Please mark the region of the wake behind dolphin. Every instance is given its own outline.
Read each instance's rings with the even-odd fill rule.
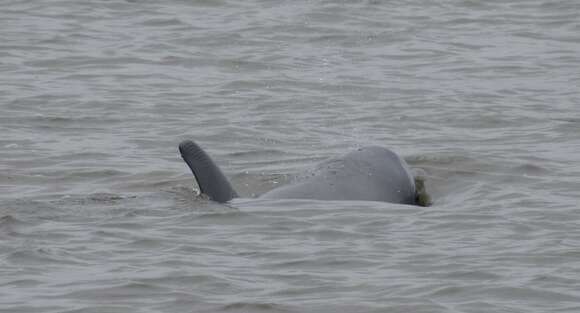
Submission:
[[[275,189],[264,194],[259,198],[280,199],[350,200],[377,201],[406,204],[418,204],[418,194],[413,177],[406,162],[395,153],[388,149],[381,147],[372,146],[358,149],[340,157],[332,158],[325,161],[318,165],[312,175],[288,185]],[[224,203],[238,196],[226,177],[201,147],[192,141],[187,140],[180,143],[179,148],[182,157],[193,173],[198,183],[201,193],[206,194],[211,200]]]

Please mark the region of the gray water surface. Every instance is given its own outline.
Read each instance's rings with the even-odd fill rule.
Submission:
[[[0,312],[515,312],[580,312],[580,3],[576,1],[283,1],[127,1],[19,0],[0,3]],[[383,145],[396,151],[424,176],[435,205],[424,207],[368,202],[258,200],[255,196],[283,184],[321,160],[367,145]],[[196,195],[194,179],[176,151],[182,139],[196,139],[220,165],[242,197],[227,205],[212,203]]]

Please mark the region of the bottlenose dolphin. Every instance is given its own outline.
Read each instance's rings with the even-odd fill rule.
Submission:
[[[418,204],[420,195],[417,191],[414,179],[405,161],[395,153],[383,147],[371,146],[361,148],[339,157],[328,159],[317,166],[311,174],[288,185],[274,189],[260,196],[260,198],[279,199],[351,200],[378,201],[406,204]],[[201,147],[192,141],[187,140],[180,143],[179,148],[182,157],[193,173],[198,183],[201,193],[207,195],[211,200],[224,203],[238,196],[226,177]]]

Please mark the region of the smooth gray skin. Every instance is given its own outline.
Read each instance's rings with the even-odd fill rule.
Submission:
[[[225,176],[209,156],[197,144],[192,141],[187,140],[180,143],[179,150],[183,159],[190,168],[196,179],[202,193],[208,195],[213,200],[222,203],[226,202],[238,196]]]
[[[333,200],[353,200],[376,201],[407,204],[416,204],[416,191],[413,177],[405,161],[392,151],[381,147],[372,146],[358,149],[343,156],[327,160],[316,167],[310,176],[266,193],[260,198],[283,199],[289,198],[304,199]]]
[[[330,159],[322,163],[305,177],[285,186],[275,189],[264,194],[259,198],[278,199],[351,200],[378,201],[406,204],[416,204],[417,196],[413,177],[405,161],[389,149],[378,147],[364,147],[340,157]],[[198,145],[191,141],[184,141],[178,146],[184,160],[188,165],[196,178],[202,193],[207,194],[211,200],[224,203],[238,196],[221,171],[210,158]]]

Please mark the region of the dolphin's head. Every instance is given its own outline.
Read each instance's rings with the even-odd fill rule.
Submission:
[[[372,175],[375,183],[384,186],[383,197],[388,202],[395,202],[409,204],[419,204],[417,189],[415,185],[415,180],[405,160],[390,149],[378,146],[369,146],[367,147],[362,147],[347,155],[346,158],[353,160],[356,165],[361,168],[363,172],[367,172]],[[425,198],[421,196],[421,202]]]

